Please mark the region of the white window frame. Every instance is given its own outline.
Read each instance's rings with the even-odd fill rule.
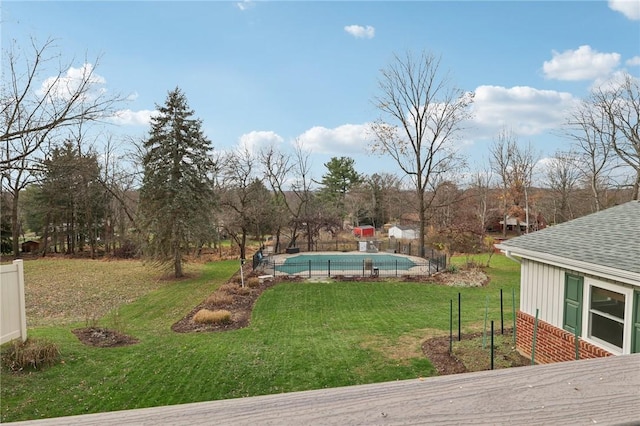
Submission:
[[[616,355],[629,354],[631,347],[631,341],[633,305],[633,288],[601,281],[585,276],[584,281],[583,309],[582,328],[583,328],[582,339]],[[591,317],[590,319],[591,307],[592,287],[596,287],[615,292],[623,295],[625,300],[625,304],[623,330],[623,344],[622,349],[603,340],[591,336]]]

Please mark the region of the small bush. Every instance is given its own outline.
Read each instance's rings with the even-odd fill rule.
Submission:
[[[453,264],[449,264],[447,267],[447,272],[452,273],[457,273],[459,270],[458,266]]]
[[[247,295],[252,293],[252,289],[248,287],[240,287],[242,288],[238,288],[237,293],[239,295]]]
[[[227,305],[233,303],[233,296],[227,293],[221,292],[215,292],[207,298],[205,303],[216,306]]]
[[[7,348],[2,350],[1,359],[2,366],[12,371],[17,372],[27,370],[36,370],[56,364],[60,359],[60,352],[58,346],[54,343],[43,340],[29,338],[24,342],[15,339]]]
[[[195,314],[193,318],[194,322],[198,323],[207,324],[225,324],[231,322],[231,312],[225,310],[221,310],[213,311],[206,309],[201,309]]]
[[[259,278],[255,277],[251,277],[246,280],[246,285],[250,288],[256,288],[260,286]]]
[[[218,290],[221,292],[224,292],[230,294],[235,294],[240,287],[238,284],[233,283],[229,282],[231,283],[222,284],[224,285],[220,286]]]

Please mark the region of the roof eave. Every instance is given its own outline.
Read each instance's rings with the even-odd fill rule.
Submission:
[[[598,276],[629,284],[635,286],[640,286],[640,273],[633,272],[587,262],[572,259],[546,253],[519,248],[497,243],[495,247],[501,250],[508,257],[515,256],[575,271]]]

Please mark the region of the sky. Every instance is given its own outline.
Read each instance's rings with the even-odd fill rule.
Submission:
[[[71,80],[84,66],[94,66],[99,89],[126,97],[107,129],[125,141],[124,135],[144,138],[149,130],[149,120],[157,106],[163,104],[170,90],[180,87],[216,151],[226,151],[242,145],[254,150],[271,143],[289,153],[297,140],[310,154],[313,177],[319,180],[326,171],[324,164],[333,157],[351,156],[359,173],[401,173],[391,158],[372,154],[367,125],[381,116],[373,104],[382,70],[393,63],[394,54],[430,52],[441,57],[441,69],[450,72],[455,87],[475,93],[473,116],[456,145],[474,171],[488,168],[489,148],[501,130],[510,129],[522,144],[530,143],[542,162],[558,150],[566,150],[571,142],[560,133],[568,111],[589,94],[590,89],[624,72],[640,78],[640,0],[556,1],[294,1],[107,1],[4,1],[0,2],[3,61],[12,44],[27,47],[31,40],[55,39],[61,64],[71,64],[66,76]]]

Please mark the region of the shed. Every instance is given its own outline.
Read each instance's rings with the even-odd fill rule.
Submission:
[[[24,254],[25,253],[35,252],[39,250],[40,243],[36,241],[28,240],[30,241],[26,241],[21,244],[21,250]]]
[[[360,226],[354,227],[353,232],[354,236],[359,237],[357,238],[373,237],[375,234],[375,229],[373,226],[369,225],[362,225],[364,226]]]
[[[388,234],[390,238],[405,239],[416,239],[418,234],[416,229],[411,227],[398,225],[395,225],[389,228]]]
[[[528,356],[532,352],[534,324],[538,318],[535,352],[535,360],[542,363],[634,353],[640,352],[640,201],[632,201],[532,233],[507,240],[495,245],[504,253],[521,264],[520,310],[517,314],[517,349]]]

